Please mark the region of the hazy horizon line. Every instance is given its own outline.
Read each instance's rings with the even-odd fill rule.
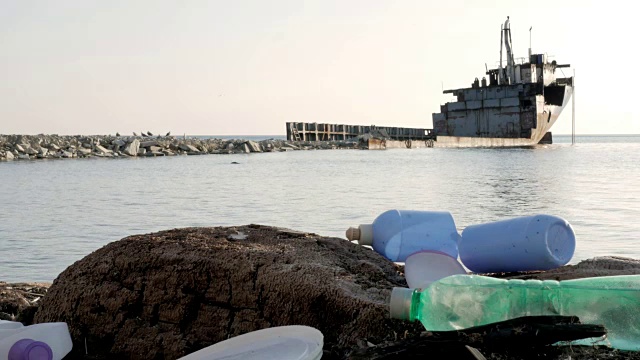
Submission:
[[[255,137],[260,136],[264,137],[275,136],[286,136],[286,134],[188,134],[185,133],[181,134],[175,134],[169,135],[174,137],[185,136],[206,136],[210,137],[221,136],[227,137],[240,136],[248,136]],[[115,136],[115,134],[69,134],[47,133],[39,133],[35,134],[31,133],[20,133],[6,134],[0,133],[0,136],[18,136],[16,135],[29,136],[45,135],[68,136]],[[640,136],[640,133],[627,134],[611,133],[612,134],[604,133],[598,133],[596,134],[586,133],[576,134],[574,136],[609,136],[613,137]],[[556,134],[552,132],[552,136],[571,136],[571,133],[560,133]],[[167,135],[157,134],[148,137],[164,137]],[[125,135],[119,135],[122,136],[134,136],[130,134]]]

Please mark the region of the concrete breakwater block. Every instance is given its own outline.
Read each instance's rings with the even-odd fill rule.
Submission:
[[[81,355],[87,354],[112,358],[151,359],[175,359],[234,336],[265,328],[289,325],[304,325],[314,327],[324,334],[325,359],[333,358],[358,344],[387,341],[408,331],[418,334],[421,324],[390,320],[388,312],[388,297],[393,286],[407,286],[399,267],[371,250],[338,238],[330,238],[308,233],[257,225],[234,227],[196,228],[177,229],[142,235],[130,236],[107,245],[73,264],[56,278],[35,315],[35,323],[61,321],[68,323],[74,345],[74,354]]]
[[[152,137],[97,135],[88,136],[80,135],[7,135],[0,134],[0,161],[44,159],[99,157],[130,157],[143,156],[147,157],[184,155],[225,154],[237,154],[295,150],[326,149],[353,149],[358,148],[358,140],[326,141],[319,142],[301,141],[289,141],[278,139],[269,139],[254,141],[239,139],[224,139],[208,138],[163,136]]]

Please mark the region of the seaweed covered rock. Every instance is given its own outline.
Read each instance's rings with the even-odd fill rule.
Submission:
[[[54,281],[35,316],[35,322],[63,321],[68,323],[74,343],[74,353],[94,355],[110,358],[167,359],[177,358],[228,338],[263,328],[287,325],[309,325],[324,333],[326,358],[338,357],[357,344],[386,341],[407,331],[419,333],[419,323],[411,324],[389,319],[387,303],[391,288],[395,286],[406,286],[399,267],[369,249],[351,243],[345,240],[265,226],[250,225],[238,227],[196,228],[177,229],[142,235],[131,236],[107,245],[70,266]]]
[[[17,321],[21,322],[25,325],[29,325],[33,322],[33,317],[41,300],[45,295],[50,284],[46,283],[7,283],[0,280],[0,320]]]

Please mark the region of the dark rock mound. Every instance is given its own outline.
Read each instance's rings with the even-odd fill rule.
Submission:
[[[340,357],[350,348],[363,344],[386,341],[409,331],[416,334],[421,327],[418,322],[412,324],[389,319],[387,303],[391,287],[407,285],[397,266],[370,250],[341,239],[257,225],[230,228],[186,228],[128,237],[105,246],[70,266],[54,281],[35,316],[35,322],[63,321],[68,323],[74,343],[74,356],[84,356],[86,345],[89,355],[108,358],[174,359],[231,337],[263,328],[287,325],[309,325],[323,332],[325,339],[325,359]]]

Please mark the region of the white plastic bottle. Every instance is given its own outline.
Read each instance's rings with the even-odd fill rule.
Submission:
[[[18,329],[24,327],[24,325],[20,322],[14,321],[0,320],[0,332],[1,330],[5,330]],[[1,338],[2,334],[1,336],[0,334],[0,340]]]
[[[72,350],[72,342],[67,324],[63,322],[56,322],[54,323],[44,323],[25,326],[3,323],[0,324],[0,359],[13,359],[20,358],[20,356],[28,358],[29,354],[43,357],[34,357],[40,359],[60,360]],[[48,355],[47,347],[50,349],[50,358]]]
[[[458,233],[452,216],[449,212],[433,211],[388,210],[377,217],[372,224],[362,224],[357,228],[349,228],[345,234],[350,241],[357,240],[359,244],[372,246],[374,250],[388,259],[395,262],[404,262],[409,255],[425,250],[441,252],[457,260],[458,254],[457,243],[460,237]]]
[[[323,354],[324,336],[320,331],[312,327],[297,325],[289,325],[262,329],[243,334],[209,346],[180,358],[177,360],[262,360],[266,359],[289,360],[320,360]]]
[[[463,230],[458,247],[461,261],[469,270],[478,273],[544,270],[550,270],[567,264],[571,259],[575,250],[575,234],[571,226],[565,219],[550,215],[534,215],[469,226]]]

